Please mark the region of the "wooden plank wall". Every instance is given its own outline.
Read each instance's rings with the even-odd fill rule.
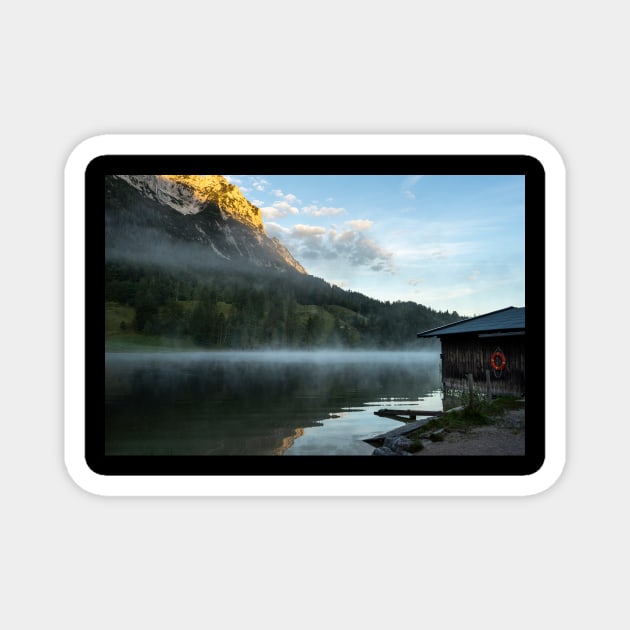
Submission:
[[[476,336],[466,336],[442,337],[442,381],[445,389],[468,389],[467,374],[472,373],[476,389],[483,392],[499,395],[525,395],[525,336],[486,338],[481,339]],[[498,372],[491,367],[490,359],[495,349],[500,349],[506,357],[506,368]]]

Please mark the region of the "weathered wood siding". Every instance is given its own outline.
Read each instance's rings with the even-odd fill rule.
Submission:
[[[525,366],[525,336],[486,338],[480,338],[476,335],[455,335],[442,337],[442,377],[444,389],[468,390],[467,374],[472,373],[475,389],[481,392],[499,395],[513,395],[520,396],[525,394],[526,377]],[[496,349],[501,349],[506,358],[506,368],[500,371],[494,371],[489,360]]]

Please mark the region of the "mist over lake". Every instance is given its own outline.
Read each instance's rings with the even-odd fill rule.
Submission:
[[[441,410],[439,353],[431,351],[275,351],[219,352],[214,351],[106,353],[106,394],[105,453],[112,455],[370,455],[373,449],[362,440],[400,426],[401,422],[373,415],[375,410],[385,407],[414,407],[425,410]]]
[[[222,175],[120,175],[105,175],[105,318],[106,382],[105,455],[370,455],[373,449],[364,440],[400,425],[398,421],[373,415],[376,409],[396,405],[428,405],[430,409],[440,409],[439,343],[417,338],[417,333],[460,320],[456,311],[437,310],[409,299],[409,282],[401,299],[382,301],[345,287],[344,273],[367,268],[378,275],[390,271],[389,256],[362,234],[372,225],[363,220],[354,221],[339,237],[339,252],[318,248],[316,240],[301,255],[312,261],[312,254],[337,259],[335,282],[309,273],[280,240],[267,234],[261,209]]]

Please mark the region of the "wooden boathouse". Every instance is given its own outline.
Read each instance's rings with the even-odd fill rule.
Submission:
[[[441,342],[442,384],[444,392],[455,391],[468,391],[472,383],[475,390],[485,394],[524,396],[526,380],[525,359],[525,307],[510,307],[419,333],[419,338],[438,337]]]

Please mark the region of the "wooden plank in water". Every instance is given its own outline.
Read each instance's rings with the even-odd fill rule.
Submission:
[[[442,411],[407,410],[398,409],[381,409],[374,412],[377,416],[389,417],[401,420],[407,422],[416,420],[416,416],[432,416],[434,417],[442,415]],[[405,416],[410,416],[407,418],[403,417]]]

